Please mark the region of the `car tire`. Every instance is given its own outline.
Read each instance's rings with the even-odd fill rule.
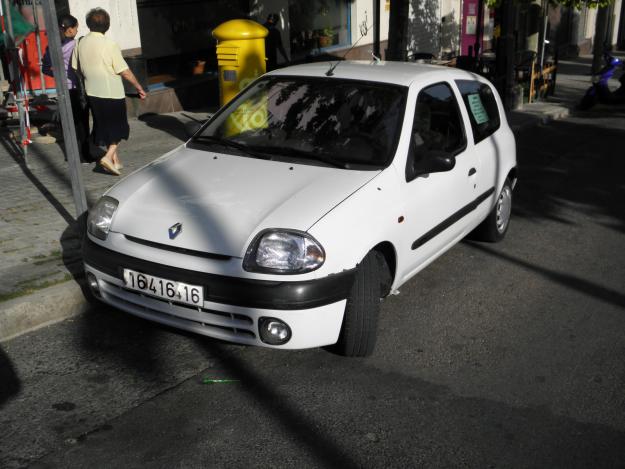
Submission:
[[[504,239],[509,226],[512,206],[512,182],[507,178],[497,199],[495,206],[488,216],[473,232],[472,237],[477,240],[489,242],[498,242]]]
[[[339,354],[351,357],[363,357],[371,355],[375,346],[377,331],[377,325],[380,308],[381,288],[380,265],[383,261],[379,253],[371,250],[359,265],[356,273],[355,280],[348,297],[339,339],[332,350]]]

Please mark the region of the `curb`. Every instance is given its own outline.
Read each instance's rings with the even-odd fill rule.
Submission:
[[[92,305],[87,301],[79,284],[75,281],[68,281],[61,284],[46,288],[29,295],[0,303],[0,342],[4,342],[24,334],[86,312]]]
[[[515,111],[511,111],[507,116],[508,122],[513,132],[518,132],[540,125],[548,124],[549,122],[566,118],[571,115],[569,108],[562,106],[551,106],[547,109],[543,109],[538,108],[533,110],[526,107],[525,109]]]

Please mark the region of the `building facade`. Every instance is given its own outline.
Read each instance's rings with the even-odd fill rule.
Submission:
[[[237,18],[251,18],[262,24],[271,13],[279,16],[278,26],[284,47],[291,62],[297,63],[339,57],[350,59],[370,59],[372,52],[374,13],[374,2],[379,1],[381,54],[384,59],[387,41],[391,0],[56,0],[58,13],[71,12],[80,22],[79,36],[88,33],[83,19],[90,9],[97,6],[105,8],[111,14],[111,27],[108,35],[120,45],[131,66],[150,89],[175,88],[177,100],[184,97],[182,90],[188,81],[214,80],[216,68],[216,43],[211,33],[222,22]],[[486,7],[484,0],[408,0],[410,5],[406,57],[416,54],[445,58],[473,54],[477,45],[482,53],[493,50],[497,35],[497,12]],[[546,32],[552,49],[559,48],[567,54],[590,52],[595,28],[596,10],[579,10],[551,5],[548,9],[548,26]],[[517,3],[517,21],[515,31],[516,50],[537,50],[538,39],[543,34],[536,29],[541,22],[547,0],[525,0]],[[622,31],[623,0],[615,0],[610,10],[610,24],[609,43],[614,44],[625,37]],[[19,0],[24,4],[34,0]],[[285,60],[278,54],[279,63]]]

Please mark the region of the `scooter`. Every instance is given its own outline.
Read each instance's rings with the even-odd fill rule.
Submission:
[[[610,79],[618,68],[624,66],[623,62],[619,59],[610,55],[609,53],[604,53],[605,66],[599,72],[590,88],[586,92],[579,104],[577,109],[584,110],[589,109],[597,103],[610,104],[625,104],[625,72],[620,78],[620,87],[616,90],[612,92],[609,88],[608,83]]]

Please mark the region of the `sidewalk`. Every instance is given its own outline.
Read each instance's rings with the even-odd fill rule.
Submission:
[[[74,227],[75,212],[69,179],[61,148],[58,144],[32,144],[29,149],[26,165],[8,137],[8,130],[3,128],[0,132],[0,184],[2,191],[0,207],[0,341],[7,340],[23,333],[82,312],[88,307],[79,284],[81,279],[80,238]],[[125,165],[124,174],[129,173],[184,142],[186,138],[184,123],[190,120],[187,115],[201,120],[207,114],[184,112],[154,115],[130,122],[130,140],[120,145],[120,155]],[[571,61],[561,61],[555,96],[547,102],[526,104],[523,109],[511,112],[508,119],[515,133],[531,126],[566,117],[589,85],[590,57],[584,57]],[[82,171],[89,206],[105,191],[120,179],[94,170],[94,165],[82,165]]]
[[[6,128],[0,129],[0,225],[0,340],[5,340],[33,329],[81,312],[86,306],[80,287],[75,280],[81,278],[80,239],[74,227],[75,208],[72,196],[70,179],[60,143],[46,144],[33,143],[29,147],[25,165],[20,151],[14,145]],[[184,124],[192,119],[206,119],[207,113],[185,112],[150,116],[130,120],[130,139],[120,145],[120,156],[125,166],[123,173],[127,175],[184,142],[187,138]],[[92,205],[107,189],[117,182],[119,178],[95,170],[95,164],[81,166],[88,204]]]

